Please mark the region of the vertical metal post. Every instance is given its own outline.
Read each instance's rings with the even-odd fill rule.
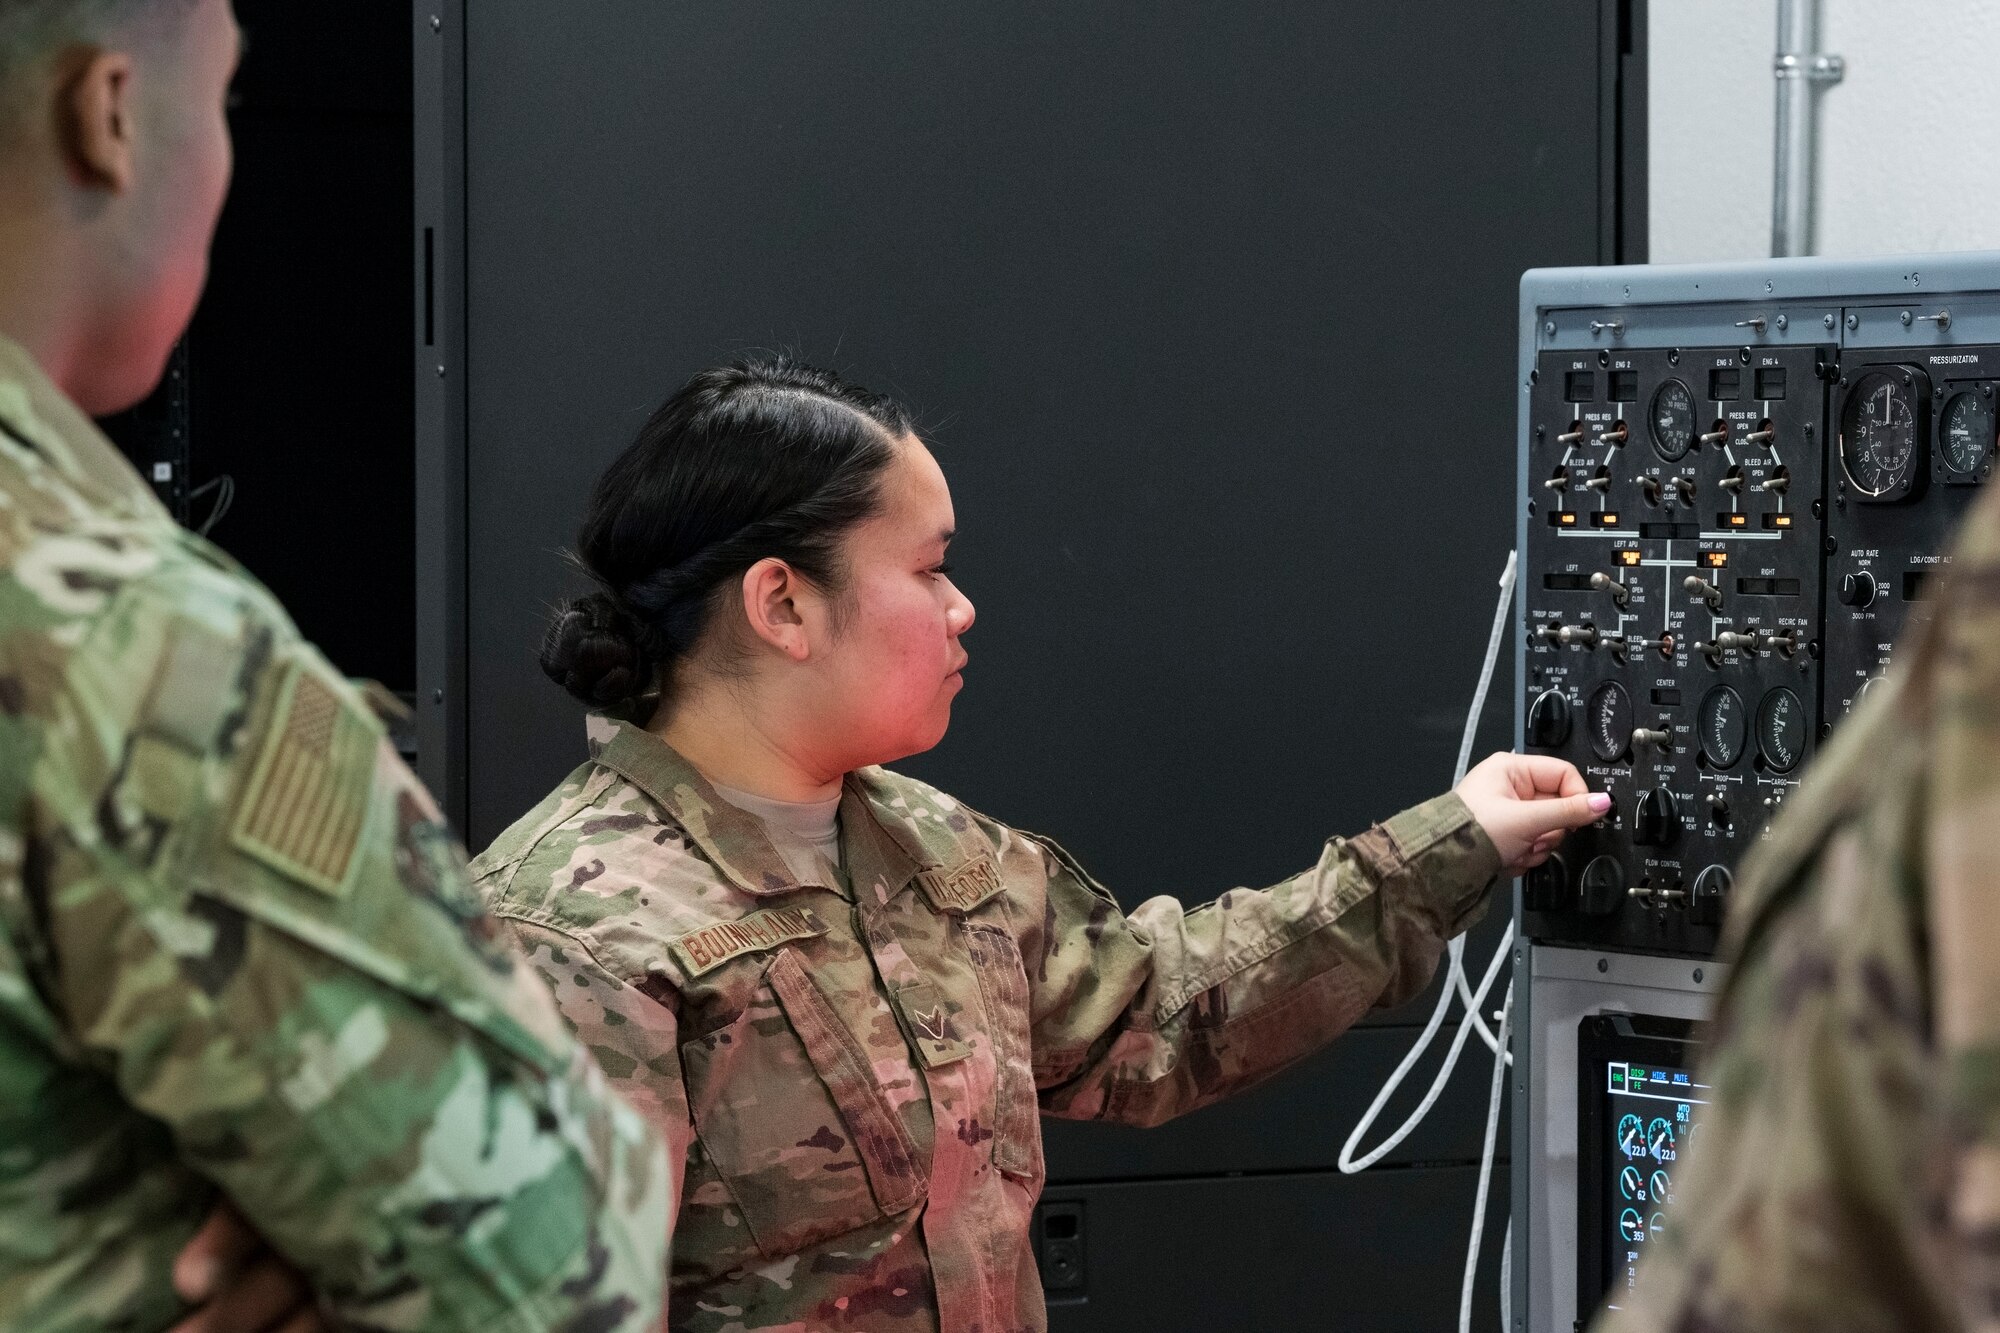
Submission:
[[[465,435],[464,276],[464,0],[413,0],[415,167],[413,334],[416,386],[417,634],[417,769],[455,828],[467,828]]]
[[[1780,257],[1812,254],[1814,247],[1817,88],[1839,82],[1845,71],[1841,57],[1818,54],[1821,8],[1819,0],[1778,0],[1777,49],[1774,64],[1776,99],[1773,198],[1772,256]]]

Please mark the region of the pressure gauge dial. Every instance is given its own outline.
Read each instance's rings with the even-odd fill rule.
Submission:
[[[1864,372],[1855,380],[1844,401],[1840,418],[1840,461],[1848,484],[1867,501],[1893,501],[1909,496],[1921,480],[1925,464],[1929,387],[1926,376],[1900,366]]]
[[[1635,1201],[1639,1199],[1644,1186],[1644,1175],[1638,1167],[1627,1164],[1622,1170],[1620,1176],[1620,1186],[1624,1199]]]
[[[1728,685],[1716,685],[1703,697],[1698,710],[1699,751],[1711,767],[1722,770],[1732,767],[1743,757],[1748,730],[1748,709],[1740,694]]]
[[[1621,1119],[1618,1126],[1617,1139],[1619,1149],[1629,1157],[1636,1158],[1646,1155],[1647,1150],[1644,1123],[1638,1115],[1626,1114]]]
[[[1679,379],[1668,379],[1659,387],[1653,398],[1649,416],[1651,439],[1656,452],[1667,461],[1678,461],[1690,451],[1695,437],[1694,399],[1690,388]]]
[[[1626,1208],[1621,1213],[1619,1224],[1621,1238],[1628,1244],[1638,1244],[1644,1241],[1646,1234],[1645,1222],[1640,1212],[1631,1208]]]
[[[1948,482],[1963,483],[1978,481],[1989,471],[1996,438],[1996,416],[1989,390],[1969,389],[1957,393],[1946,403],[1938,433],[1940,453]]]
[[[1629,693],[1617,681],[1607,681],[1600,685],[1590,696],[1586,706],[1589,740],[1592,752],[1601,762],[1614,763],[1625,757],[1630,746],[1633,728],[1633,707]]]

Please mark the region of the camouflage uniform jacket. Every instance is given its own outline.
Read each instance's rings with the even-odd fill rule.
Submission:
[[[1478,917],[1498,853],[1456,796],[1438,798],[1352,840],[1331,842],[1317,866],[1266,891],[1237,890],[1193,912],[1159,897],[1129,916],[1057,845],[984,818],[928,786],[877,768],[850,774],[839,807],[844,873],[801,884],[756,818],[727,803],[667,744],[636,725],[594,717],[591,759],[473,863],[490,907],[512,923],[568,1018],[628,1097],[657,1119],[684,1174],[672,1245],[668,1324],[685,1331],[858,1329],[874,1333],[1012,1333],[1046,1326],[1028,1226],[1044,1177],[1039,1114],[1153,1124],[1252,1085],[1341,1033],[1371,1006],[1405,1000],[1431,977],[1444,941]]]
[[[1929,622],[1902,646],[1899,666],[1842,727],[1742,878],[1724,942],[1734,961],[1702,1059],[1712,1098],[1679,1182],[1669,1230],[1647,1242],[1629,1312],[1603,1322],[1614,1331],[2000,1330],[2000,494],[1971,517]]]
[[[17,347],[0,340],[0,1187],[0,1325],[12,1333],[163,1329],[185,1313],[170,1284],[171,1261],[223,1192],[322,1290],[329,1312],[349,1326],[389,1329],[639,1329],[657,1315],[669,1185],[655,1135],[611,1093],[478,901],[441,817],[350,688],[303,642],[272,598],[212,548],[176,527],[142,480]]]

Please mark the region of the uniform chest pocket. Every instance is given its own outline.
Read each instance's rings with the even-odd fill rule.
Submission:
[[[815,1242],[914,1207],[924,1197],[927,1181],[908,1133],[876,1081],[867,1052],[789,948],[775,954],[760,985],[736,1021],[680,1048],[696,1135],[716,1170],[725,1180],[760,1251],[772,1259],[788,1256]]]
[[[1016,941],[1004,927],[964,920],[962,926],[982,994],[996,1065],[994,1161],[999,1170],[1040,1183],[1044,1170],[1038,1099],[1033,1075],[1028,986],[1023,961]]]

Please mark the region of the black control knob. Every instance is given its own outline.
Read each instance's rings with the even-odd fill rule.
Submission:
[[[1688,919],[1693,924],[1718,927],[1722,921],[1732,881],[1731,872],[1719,865],[1711,865],[1702,871],[1695,881],[1688,902]]]
[[[1860,608],[1871,604],[1877,593],[1877,581],[1867,570],[1843,576],[1837,594],[1838,601],[1843,605]]]
[[[1565,910],[1572,906],[1569,876],[1566,865],[1559,855],[1552,855],[1543,864],[1528,870],[1523,878],[1523,905],[1526,910],[1543,912]]]
[[[1665,789],[1652,789],[1641,794],[1634,812],[1632,827],[1632,841],[1636,846],[1663,846],[1672,842],[1680,831],[1678,804],[1673,794]]]
[[[1563,745],[1570,737],[1572,725],[1572,711],[1568,698],[1559,690],[1549,689],[1538,695],[1531,705],[1526,720],[1527,745],[1539,748],[1554,748]]]
[[[1731,827],[1733,820],[1733,812],[1727,799],[1719,794],[1711,794],[1707,799],[1710,823],[1717,828],[1726,829]]]
[[[1591,916],[1608,916],[1618,912],[1627,898],[1625,875],[1622,865],[1610,855],[1600,855],[1587,864],[1581,876],[1581,912]]]

